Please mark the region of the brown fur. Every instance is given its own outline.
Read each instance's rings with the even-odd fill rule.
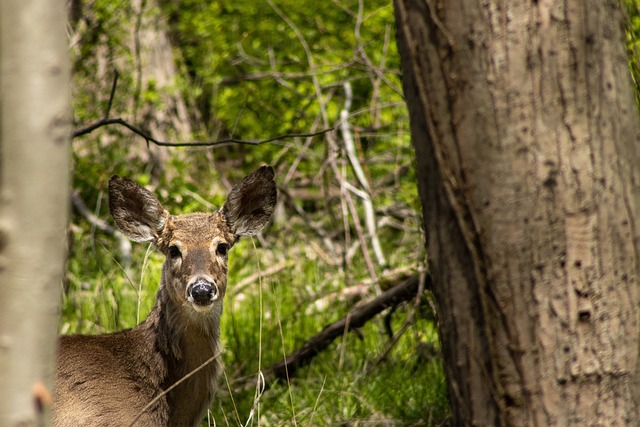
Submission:
[[[223,299],[226,290],[227,264],[226,248],[230,248],[241,235],[254,235],[267,223],[275,205],[276,193],[273,170],[269,167],[262,167],[248,176],[231,191],[223,208],[216,213],[173,216],[166,212],[153,194],[128,179],[113,177],[110,181],[110,209],[118,227],[134,241],[150,241],[167,256],[155,305],[145,321],[133,329],[109,334],[92,336],[74,335],[61,337],[57,362],[56,383],[53,417],[53,426],[127,426],[133,424],[141,426],[194,426],[199,424],[212,400],[222,368],[219,344],[220,319]],[[194,298],[191,293],[196,283],[208,283],[216,291]],[[214,359],[188,378],[184,378],[210,359]],[[167,390],[181,380],[182,382],[165,394]]]

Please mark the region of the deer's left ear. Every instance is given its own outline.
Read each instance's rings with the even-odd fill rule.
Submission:
[[[252,236],[257,234],[267,223],[274,210],[277,198],[277,192],[274,180],[275,173],[271,166],[263,166],[246,177],[232,189],[226,201],[221,210],[222,214],[229,225],[233,234],[244,236]]]

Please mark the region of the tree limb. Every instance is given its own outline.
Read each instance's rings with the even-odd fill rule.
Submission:
[[[311,338],[300,348],[289,355],[283,360],[274,364],[265,371],[265,386],[268,386],[277,379],[282,379],[286,380],[294,375],[298,369],[309,364],[316,355],[325,349],[337,338],[345,334],[345,330],[349,331],[361,327],[378,314],[388,308],[398,305],[415,297],[420,287],[419,275],[415,274],[368,303],[355,308],[348,313],[346,317],[325,327],[322,331]],[[423,289],[431,289],[431,277],[427,273]]]
[[[232,144],[251,145],[259,145],[279,140],[300,137],[312,137],[321,135],[334,131],[333,127],[327,128],[317,132],[298,134],[293,133],[280,135],[260,140],[243,140],[234,138],[230,138],[214,141],[169,142],[157,140],[148,133],[136,126],[129,123],[121,118],[114,118],[112,119],[103,119],[73,132],[70,139],[74,139],[87,134],[88,134],[101,127],[116,124],[123,126],[143,138],[148,142],[158,146],[175,147],[223,146]]]
[[[97,216],[87,207],[78,190],[71,191],[71,198],[72,204],[76,211],[87,220],[87,222],[97,229],[108,235],[114,236],[118,243],[120,254],[121,264],[125,272],[131,264],[131,256],[132,248],[131,241],[118,230],[110,225],[105,221]]]

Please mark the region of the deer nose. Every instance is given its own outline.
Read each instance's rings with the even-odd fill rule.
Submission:
[[[198,278],[188,286],[188,299],[189,301],[202,306],[208,305],[218,298],[218,289],[215,283],[204,278]]]

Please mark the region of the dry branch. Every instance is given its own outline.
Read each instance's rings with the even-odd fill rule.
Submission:
[[[351,286],[345,287],[337,291],[318,298],[308,306],[304,313],[311,315],[326,309],[339,302],[348,302],[352,305],[361,300],[369,294],[375,282],[372,278],[367,278],[356,284]],[[408,278],[415,272],[414,267],[404,267],[387,271],[378,279],[377,285],[383,290],[388,290],[399,282]]]
[[[264,271],[260,271],[257,273],[252,275],[233,285],[233,287],[228,291],[231,296],[236,296],[240,294],[249,286],[254,284],[262,278],[276,274],[293,263],[287,260],[284,260],[272,266]]]
[[[120,254],[121,264],[123,269],[127,270],[131,264],[131,256],[132,248],[130,240],[119,231],[97,216],[87,207],[84,201],[81,197],[78,190],[74,190],[71,194],[71,199],[74,209],[89,222],[92,226],[108,235],[114,236],[118,243]]]
[[[316,355],[325,349],[337,338],[349,331],[361,327],[378,314],[388,308],[396,306],[415,297],[420,285],[419,275],[415,274],[368,303],[353,309],[342,319],[327,326],[319,333],[311,338],[299,349],[289,355],[283,360],[272,365],[265,373],[265,385],[269,386],[276,378],[286,380],[294,375],[298,369],[309,364]],[[431,282],[430,276],[426,275],[424,288],[429,290]]]
[[[232,144],[251,145],[259,145],[279,140],[288,139],[299,137],[312,137],[322,135],[333,131],[335,129],[331,127],[314,133],[294,134],[284,134],[260,140],[246,140],[230,138],[213,141],[206,141],[174,142],[160,141],[138,127],[120,118],[109,119],[105,118],[85,127],[73,132],[70,139],[74,139],[87,134],[88,134],[101,127],[115,124],[120,125],[128,129],[132,132],[142,137],[148,143],[152,143],[157,146],[174,147],[190,147],[213,146],[223,146]]]
[[[233,144],[248,145],[259,145],[280,140],[303,137],[308,138],[326,134],[334,131],[334,127],[327,127],[320,131],[308,133],[289,133],[263,139],[259,140],[246,140],[230,138],[213,141],[167,142],[169,141],[161,141],[139,127],[128,122],[121,118],[109,118],[109,116],[116,91],[119,74],[117,70],[114,70],[114,78],[107,107],[104,116],[101,120],[95,122],[80,129],[73,131],[70,137],[71,140],[92,133],[93,131],[102,127],[116,124],[125,127],[135,134],[141,136],[148,144],[151,143],[158,146],[171,147],[190,147],[213,146],[225,146]]]

